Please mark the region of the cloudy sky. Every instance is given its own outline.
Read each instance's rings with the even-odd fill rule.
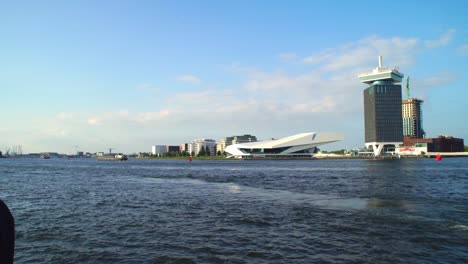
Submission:
[[[26,153],[45,151],[72,153],[77,149],[90,152],[103,151],[110,147],[125,153],[149,151],[154,144],[180,144],[196,138],[219,139],[226,136],[249,133],[261,139],[276,138],[303,132],[344,132],[345,140],[328,146],[323,149],[355,148],[364,146],[362,91],[367,86],[360,83],[357,74],[377,67],[378,55],[383,55],[383,66],[398,67],[405,76],[411,76],[411,95],[424,100],[424,127],[429,137],[443,134],[468,139],[468,123],[463,116],[468,113],[467,71],[468,51],[468,6],[465,1],[426,1],[422,4],[403,1],[381,2],[371,1],[259,1],[113,1],[10,1],[0,3],[0,151],[20,144]]]

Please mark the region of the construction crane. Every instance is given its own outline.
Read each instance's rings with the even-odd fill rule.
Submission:
[[[406,95],[408,101],[410,98],[410,87],[409,83],[410,79],[410,76],[408,76],[407,78],[406,91]]]

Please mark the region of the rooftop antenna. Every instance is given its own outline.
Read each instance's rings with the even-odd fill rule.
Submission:
[[[406,92],[407,100],[411,99],[410,98],[410,87],[409,83],[410,79],[410,76],[407,77]]]

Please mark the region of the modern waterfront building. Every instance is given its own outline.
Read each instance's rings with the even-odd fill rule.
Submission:
[[[411,138],[424,138],[425,134],[423,127],[422,111],[422,107],[423,100],[415,98],[410,99],[402,101],[402,107],[403,129],[403,136],[407,136]]]
[[[365,144],[368,149],[372,149],[375,156],[379,156],[384,152],[393,152],[398,146],[403,144],[402,109],[402,92],[401,85],[397,84],[401,82],[404,76],[397,69],[393,69],[382,67],[382,57],[379,55],[379,65],[373,71],[359,74],[360,82],[370,85],[363,91],[364,99],[365,135]]]
[[[152,148],[152,152],[151,150],[152,155],[155,155],[160,156],[165,153],[167,153],[167,146],[165,145],[153,145]]]
[[[316,150],[317,146],[342,140],[345,137],[340,133],[324,133],[311,132],[307,133],[303,133],[283,138],[256,142],[235,144],[226,147],[225,151],[229,154],[228,157],[241,158],[285,158],[312,157]]]
[[[225,152],[225,148],[230,145],[235,144],[243,143],[256,142],[257,140],[256,136],[250,135],[251,134],[247,134],[243,135],[240,135],[236,136],[226,137],[218,141],[216,147],[216,152],[224,153]]]
[[[210,153],[210,155],[215,155],[216,147],[216,141],[212,139],[195,139],[189,144],[188,145],[188,152],[191,153],[192,153],[193,151],[194,155],[198,155],[202,149],[208,150]]]

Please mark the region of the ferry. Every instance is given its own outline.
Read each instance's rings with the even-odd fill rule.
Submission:
[[[112,161],[124,161],[128,160],[128,157],[125,155],[121,153],[112,153],[111,149],[109,149],[109,153],[105,154],[103,152],[97,153],[96,158],[97,160]]]

